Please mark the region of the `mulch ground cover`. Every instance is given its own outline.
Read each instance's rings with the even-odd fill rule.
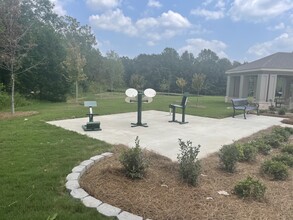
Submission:
[[[80,182],[82,187],[91,195],[102,201],[145,218],[156,219],[219,219],[227,220],[232,219],[269,219],[273,220],[280,219],[293,219],[293,182],[292,180],[293,172],[291,167],[290,172],[290,176],[288,180],[284,181],[273,181],[260,174],[260,167],[262,162],[267,159],[280,152],[277,148],[268,156],[258,155],[256,161],[251,163],[238,163],[236,172],[232,174],[226,172],[220,169],[218,155],[215,153],[201,160],[202,170],[198,186],[194,187],[187,185],[180,180],[178,163],[174,162],[167,158],[152,152],[147,152],[150,162],[145,178],[138,180],[132,180],[126,177],[119,160],[119,156],[126,147],[116,145],[113,156],[102,161],[93,166],[82,177]],[[260,202],[251,200],[241,199],[232,193],[235,184],[249,176],[259,179],[267,188],[264,200]],[[248,138],[244,138],[239,142],[245,142],[270,132],[271,128],[260,132]],[[217,194],[222,190],[229,192],[228,196]]]

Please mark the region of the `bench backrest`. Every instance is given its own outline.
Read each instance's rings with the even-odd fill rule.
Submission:
[[[233,106],[247,106],[249,104],[247,99],[245,98],[239,98],[237,99],[231,99]]]
[[[186,107],[187,102],[188,98],[188,96],[184,95],[182,98],[181,105],[182,107]]]

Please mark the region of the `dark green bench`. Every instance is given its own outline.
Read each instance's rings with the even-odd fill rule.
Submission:
[[[181,124],[184,124],[189,122],[185,122],[185,111],[187,103],[188,98],[188,94],[186,94],[188,93],[184,94],[182,98],[181,103],[180,105],[176,104],[171,104],[170,103],[169,108],[172,109],[172,120],[168,122],[177,122]],[[182,121],[180,122],[176,120],[175,121],[176,108],[178,108],[182,109]]]
[[[259,104],[255,103],[250,104],[247,99],[248,98],[239,98],[235,99],[231,99],[232,104],[233,108],[233,119],[235,116],[236,110],[238,110],[243,111],[244,117],[245,120],[246,118],[246,113],[256,110],[257,111],[257,115],[259,115]]]

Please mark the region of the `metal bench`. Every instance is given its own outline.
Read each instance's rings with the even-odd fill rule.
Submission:
[[[240,110],[243,111],[244,117],[245,120],[246,118],[246,113],[249,113],[247,112],[255,110],[257,111],[257,115],[259,115],[259,104],[255,103],[251,104],[248,102],[247,98],[238,98],[236,99],[231,99],[231,100],[233,107],[233,119],[235,116],[235,112],[236,110]]]
[[[85,107],[89,107],[89,113],[85,114],[89,117],[89,123],[88,121],[86,125],[82,125],[82,127],[84,130],[85,131],[97,131],[101,130],[100,126],[100,122],[99,121],[95,122],[94,121],[93,119],[94,115],[98,115],[93,113],[92,107],[96,107],[97,106],[97,102],[95,101],[84,101],[84,105]]]
[[[276,97],[274,100],[276,109],[278,107],[280,107],[281,109],[282,104],[285,104],[285,99],[282,97]]]
[[[185,93],[182,98],[181,104],[179,105],[175,104],[171,104],[170,103],[169,108],[172,109],[172,120],[168,122],[177,122],[181,124],[184,124],[189,122],[185,122],[185,111],[187,103],[188,97],[187,93],[186,95]],[[182,121],[180,122],[176,120],[175,121],[176,108],[181,108],[182,110]]]

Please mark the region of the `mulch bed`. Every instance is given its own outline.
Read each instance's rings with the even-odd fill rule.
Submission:
[[[151,152],[147,152],[150,162],[146,177],[140,180],[132,180],[126,177],[118,160],[121,151],[126,148],[123,146],[116,146],[112,157],[106,159],[98,163],[88,170],[82,177],[80,182],[82,187],[91,195],[102,201],[145,218],[156,219],[219,219],[227,220],[231,219],[293,219],[293,187],[292,180],[293,172],[290,168],[290,178],[285,181],[272,181],[263,176],[259,172],[260,166],[263,161],[272,157],[259,155],[255,163],[238,163],[237,170],[233,175],[225,172],[219,168],[219,163],[217,154],[213,154],[208,157],[201,160],[202,168],[202,174],[199,179],[199,185],[195,187],[188,186],[180,180],[178,172],[178,164],[163,156]],[[240,199],[233,193],[233,188],[237,182],[246,178],[248,175],[257,178],[266,185],[267,189],[264,201],[260,202]],[[270,131],[272,129],[268,129],[240,141],[247,141]],[[230,195],[226,196],[217,194],[221,190],[227,191]],[[273,154],[279,153],[276,149]]]

